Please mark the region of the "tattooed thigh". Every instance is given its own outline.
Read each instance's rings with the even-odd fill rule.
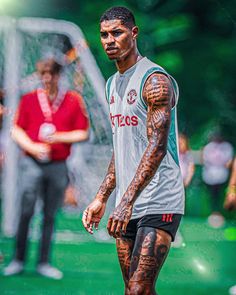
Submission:
[[[171,239],[169,234],[161,230],[148,227],[141,227],[138,231],[133,252],[131,260],[130,271],[130,282],[142,282],[143,285],[154,285],[159,272],[167,256],[170,247]]]

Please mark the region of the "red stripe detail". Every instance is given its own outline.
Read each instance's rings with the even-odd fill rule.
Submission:
[[[166,220],[166,214],[163,214],[162,217],[162,221],[165,222]]]

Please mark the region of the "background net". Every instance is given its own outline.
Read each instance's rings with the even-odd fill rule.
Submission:
[[[90,122],[90,136],[89,141],[82,143],[74,144],[72,148],[72,152],[68,162],[70,185],[70,189],[66,193],[71,194],[76,198],[78,205],[73,209],[81,211],[91,200],[94,196],[103,178],[111,156],[111,135],[107,112],[99,101],[93,86],[81,64],[80,57],[73,47],[70,39],[66,36],[62,34],[48,33],[30,33],[17,29],[17,33],[20,37],[20,43],[18,55],[19,61],[19,85],[16,85],[19,93],[17,105],[22,95],[38,87],[40,84],[39,76],[36,70],[38,61],[45,58],[54,57],[58,62],[64,66],[62,74],[59,82],[64,88],[77,91],[83,96],[89,116]],[[2,82],[4,77],[4,57],[2,43],[1,41],[0,50],[0,76]]]

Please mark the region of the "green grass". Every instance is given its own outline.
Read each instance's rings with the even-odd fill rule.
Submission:
[[[7,278],[0,275],[0,295],[44,294],[87,295],[120,295],[124,293],[123,283],[116,254],[115,244],[111,239],[105,242],[89,236],[82,228],[80,220],[76,215],[71,215],[61,212],[57,220],[57,234],[53,249],[52,263],[64,272],[64,278],[60,281],[55,281],[43,278],[35,273],[38,243],[33,234],[29,248],[29,254],[24,274]],[[213,229],[208,226],[205,219],[193,219],[185,217],[181,226],[181,231],[184,238],[184,246],[180,248],[172,248],[158,280],[157,289],[159,295],[180,295],[184,294],[197,295],[213,294],[218,295],[227,295],[229,286],[236,284],[236,265],[235,261],[236,245],[236,224],[232,221],[227,223],[223,229]],[[4,255],[4,266],[10,261],[13,250],[13,239],[2,238],[0,247]],[[37,217],[33,224],[34,232],[37,232],[39,220]]]

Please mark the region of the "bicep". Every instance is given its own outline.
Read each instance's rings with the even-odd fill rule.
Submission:
[[[167,136],[170,124],[171,111],[172,99],[174,94],[172,85],[168,77],[163,74],[155,73],[149,77],[144,85],[143,96],[146,102],[148,107],[147,116],[147,134],[149,138],[155,135],[162,134],[163,136]]]

